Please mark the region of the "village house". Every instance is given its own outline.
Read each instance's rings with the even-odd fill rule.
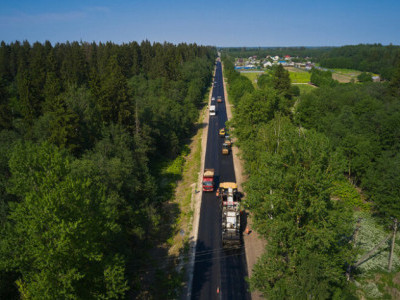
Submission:
[[[264,69],[265,68],[273,66],[271,65],[273,64],[269,61],[265,62],[263,64]]]

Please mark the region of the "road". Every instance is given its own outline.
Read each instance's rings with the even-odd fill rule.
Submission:
[[[216,197],[215,192],[203,192],[200,213],[199,227],[196,250],[196,254],[192,288],[192,299],[204,299],[208,300],[217,299],[250,299],[250,294],[244,277],[248,276],[247,272],[246,259],[244,247],[234,250],[227,251],[222,249],[221,230],[221,212],[219,204]],[[208,136],[205,161],[205,168],[214,168],[217,178],[217,182],[235,181],[234,165],[233,163],[232,154],[226,156],[221,153],[223,138],[219,137],[219,129],[224,127],[227,118],[222,80],[222,72],[221,63],[217,62],[215,78],[216,84],[213,89],[212,95],[216,100],[219,95],[223,99],[222,103],[216,103],[217,107],[217,115],[209,118]]]

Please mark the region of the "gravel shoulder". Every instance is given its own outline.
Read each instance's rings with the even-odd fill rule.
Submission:
[[[253,276],[252,275],[252,270],[254,265],[257,261],[257,259],[261,256],[265,249],[266,241],[259,236],[256,232],[252,230],[252,219],[251,214],[247,214],[247,226],[250,230],[250,234],[244,233],[244,238],[246,257],[247,264],[249,277]],[[244,170],[244,163],[240,156],[240,149],[233,144],[232,151],[233,159],[234,163],[236,180],[240,191],[244,191],[242,185],[247,179]],[[223,79],[225,102],[226,106],[228,120],[232,119],[232,105],[230,104],[227,92],[227,88],[224,76]],[[259,292],[252,292],[251,296],[253,300],[264,299]],[[224,70],[223,63],[222,65],[222,70]]]

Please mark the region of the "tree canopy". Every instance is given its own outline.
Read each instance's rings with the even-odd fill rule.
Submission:
[[[167,214],[163,209],[164,196],[157,180],[157,164],[175,157],[181,151],[184,140],[190,137],[211,78],[215,55],[215,48],[189,44],[151,43],[147,41],[124,44],[69,42],[52,45],[50,42],[29,44],[16,41],[10,44],[2,42],[0,46],[0,211],[0,299],[114,299],[125,298],[129,289],[133,296],[141,291],[143,279],[137,270],[143,266],[148,249],[161,242],[153,238],[160,230],[159,222]]]

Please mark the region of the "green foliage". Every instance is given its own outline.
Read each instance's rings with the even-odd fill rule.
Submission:
[[[235,117],[232,122],[232,126],[235,127],[235,133],[239,138],[246,139],[254,136],[261,124],[265,124],[274,117],[274,113],[281,110],[282,111],[287,112],[288,107],[286,106],[286,102],[281,95],[279,95],[274,89],[265,89],[263,90],[257,90],[251,94],[247,94],[242,98],[237,106]]]
[[[311,74],[310,81],[314,84],[319,87],[324,86],[328,86],[333,87],[337,85],[338,83],[337,81],[332,79],[332,74],[330,71],[326,71],[320,70],[313,68],[311,72]]]
[[[0,243],[0,297],[5,299],[21,297],[37,299],[109,299],[124,298],[129,287],[134,287],[133,294],[144,287],[133,266],[144,267],[148,249],[166,241],[169,236],[160,236],[160,229],[170,233],[174,224],[160,224],[167,214],[163,209],[163,202],[170,199],[172,192],[166,194],[156,183],[160,170],[155,168],[153,161],[173,161],[181,151],[182,144],[190,135],[211,78],[216,49],[192,44],[151,43],[147,41],[126,44],[70,42],[53,45],[49,42],[30,44],[26,41],[22,43],[18,42],[0,45],[0,198],[0,229],[2,236]],[[176,166],[170,170],[176,178],[182,170],[182,156],[178,156]]]
[[[363,201],[360,194],[352,184],[347,180],[340,181],[334,182],[333,186],[330,190],[331,195],[334,200],[340,200],[344,202],[349,207],[353,209],[360,208],[365,211],[369,211],[371,206],[370,203]]]
[[[314,130],[306,130],[292,122],[290,113],[292,104],[289,99],[291,95],[289,75],[278,67],[271,77],[262,78],[262,89],[245,94],[237,103],[231,125],[234,130],[233,134],[238,137],[238,141],[249,178],[245,185],[246,197],[243,205],[252,212],[254,228],[267,240],[265,252],[253,269],[253,275],[250,281],[251,289],[260,291],[267,299],[351,298],[351,292],[344,275],[347,265],[353,261],[354,255],[349,239],[352,232],[352,218],[351,211],[344,201],[331,200],[331,192],[335,182],[342,180],[343,156],[332,148],[330,141],[325,135]],[[230,86],[232,81],[228,75],[228,79]],[[317,109],[311,106],[310,110]]]
[[[389,91],[390,91],[392,95],[399,97],[400,95],[400,60],[397,64],[396,68],[394,69],[393,74],[391,80],[389,84]]]
[[[224,61],[224,75],[228,78],[229,88],[228,93],[229,91],[229,96],[231,100],[235,105],[239,102],[240,98],[244,96],[247,93],[251,93],[254,91],[254,87],[250,79],[244,76],[240,76],[240,74],[235,71],[233,63],[230,60]]]
[[[262,89],[269,86],[269,87],[273,86],[273,77],[272,72],[268,72],[268,73],[260,75],[258,78],[257,84],[260,89]]]
[[[398,217],[400,212],[397,199],[399,194],[398,157],[397,153],[400,146],[399,141],[400,133],[396,124],[400,124],[400,103],[398,98],[391,96],[385,85],[373,83],[373,84],[339,86],[334,88],[321,88],[313,93],[304,95],[297,107],[296,122],[307,128],[314,128],[328,136],[334,148],[341,152],[345,158],[345,166],[343,170],[355,182],[362,186],[367,196],[374,201],[376,209],[386,221],[390,221],[387,217]]]
[[[400,52],[400,47],[391,45],[385,46],[378,44],[361,44],[357,45],[352,45],[334,48],[320,56],[320,66],[328,68],[339,68],[354,69],[366,72],[371,72],[381,74],[382,77],[388,79],[392,76],[394,69],[393,67],[398,59],[398,56]]]
[[[291,85],[290,92],[290,94],[296,97],[300,96],[300,89],[298,85]]]
[[[279,63],[275,70],[272,81],[274,89],[275,89],[284,95],[290,98],[291,80],[290,82],[289,72],[283,68],[284,67],[280,64]]]
[[[358,81],[361,82],[372,82],[372,76],[371,74],[366,72],[362,72],[361,74],[357,76]]]
[[[84,177],[74,177],[69,173],[70,159],[66,154],[49,144],[35,145],[27,143],[17,145],[10,159],[10,168],[12,175],[10,182],[10,191],[20,197],[23,201],[10,203],[10,212],[4,232],[4,238],[1,244],[2,268],[22,270],[20,289],[21,294],[26,294],[35,299],[74,298],[104,298],[109,295],[122,296],[127,289],[126,278],[119,272],[124,269],[124,260],[118,257],[118,252],[110,251],[108,245],[113,243],[121,229],[117,222],[117,205],[107,197],[103,187]]]
[[[255,153],[244,155],[248,159],[247,166],[250,178],[246,186],[247,195],[246,204],[253,213],[255,228],[268,240],[266,252],[255,268],[255,276],[252,281],[252,285],[263,292],[269,298],[305,298],[326,295],[321,298],[330,298],[337,290],[345,287],[345,280],[342,275],[346,264],[351,258],[351,247],[341,240],[351,234],[351,215],[342,202],[335,202],[330,200],[329,190],[338,175],[337,158],[330,150],[329,142],[324,136],[311,131],[299,134],[298,129],[292,125],[289,119],[277,116],[272,121],[259,129],[258,142],[251,147]],[[246,145],[244,153],[250,151]]]

